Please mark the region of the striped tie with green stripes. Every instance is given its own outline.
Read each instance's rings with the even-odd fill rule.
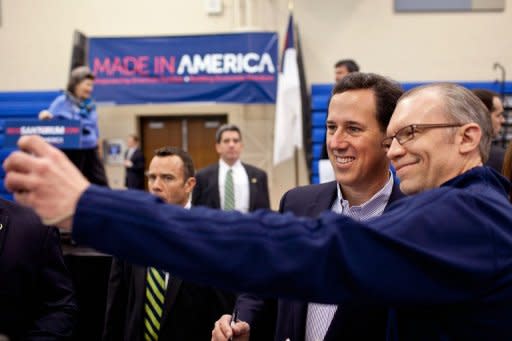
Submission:
[[[144,330],[144,339],[148,341],[154,341],[158,340],[161,320],[162,319],[165,296],[166,285],[165,280],[165,273],[150,266],[147,271],[146,286],[146,297],[144,309],[145,309],[144,322],[145,327]]]

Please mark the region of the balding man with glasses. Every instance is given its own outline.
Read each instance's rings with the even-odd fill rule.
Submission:
[[[492,132],[490,118],[482,102],[468,90],[453,84],[435,84],[413,89],[401,97],[389,124],[384,145],[401,181],[400,187],[403,192],[414,195],[397,201],[381,216],[361,223],[329,211],[314,219],[259,212],[252,214],[216,211],[202,208],[189,211],[156,203],[150,198],[90,185],[59,151],[46,144],[39,137],[23,137],[18,144],[28,153],[12,153],[3,166],[7,169],[6,185],[20,202],[32,206],[44,220],[72,230],[74,239],[102,250],[146,264],[154,263],[191,280],[242,291],[326,303],[356,303],[369,306],[378,304],[390,307],[387,330],[387,340],[512,340],[512,209],[506,197],[511,183],[493,170],[482,166],[488,156]],[[135,206],[138,214],[152,218],[126,229],[126,216]],[[461,125],[452,127],[421,129],[424,124]],[[266,265],[254,269],[254,261]],[[111,212],[126,211],[122,216]]]

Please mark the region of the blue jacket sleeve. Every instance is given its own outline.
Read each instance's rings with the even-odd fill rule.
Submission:
[[[203,208],[194,208],[189,211],[163,203],[150,195],[128,191],[111,191],[92,185],[81,197],[74,220],[73,238],[78,241],[136,263],[157,266],[167,269],[185,278],[218,287],[264,295],[328,303],[339,303],[353,301],[387,305],[451,303],[480,296],[488,287],[490,279],[501,275],[503,280],[510,280],[511,271],[504,271],[509,264],[503,261],[512,255],[512,237],[505,242],[497,242],[496,233],[506,233],[497,221],[487,218],[494,215],[503,215],[506,202],[502,205],[482,195],[472,195],[456,190],[435,190],[435,196],[429,193],[417,195],[414,200],[401,200],[392,206],[386,214],[362,224],[345,217],[328,212],[318,219],[298,218],[290,214],[278,214],[267,211],[258,211],[251,214],[229,213]]]
[[[74,114],[73,110],[72,105],[66,98],[67,97],[63,94],[59,96],[50,104],[48,110],[55,118],[64,119],[72,119],[74,118]]]

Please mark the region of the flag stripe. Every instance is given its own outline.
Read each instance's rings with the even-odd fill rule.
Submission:
[[[278,164],[288,159],[293,158],[295,149],[301,149],[303,145],[302,108],[300,90],[300,80],[297,59],[297,52],[295,48],[293,25],[293,16],[290,15],[284,50],[282,57],[282,71],[279,75],[278,81],[274,130],[274,147],[273,164]]]

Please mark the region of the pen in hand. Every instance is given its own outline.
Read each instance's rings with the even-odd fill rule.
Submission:
[[[233,327],[237,321],[238,319],[238,310],[235,308],[232,314],[230,322],[230,326]],[[233,339],[233,334],[228,340],[228,341],[232,341]]]

